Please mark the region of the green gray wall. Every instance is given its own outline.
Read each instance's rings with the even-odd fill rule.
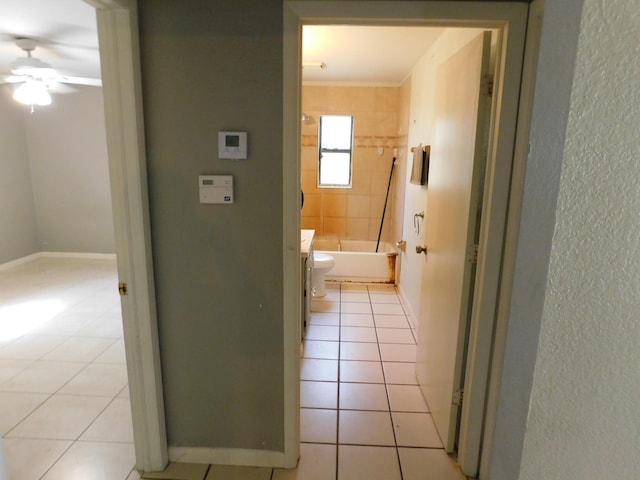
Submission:
[[[149,183],[152,238],[168,442],[170,446],[237,448],[284,451],[283,375],[282,104],[282,0],[217,2],[198,0],[179,2],[168,0],[139,0],[139,15],[143,95]],[[234,178],[236,202],[232,205],[201,205],[198,200],[198,176],[202,174],[231,174]],[[217,159],[217,132],[223,130],[248,131],[249,159],[243,162]]]

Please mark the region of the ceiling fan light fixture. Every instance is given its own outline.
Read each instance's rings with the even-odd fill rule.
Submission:
[[[20,103],[31,106],[37,105],[42,106],[50,105],[52,101],[51,97],[44,82],[38,80],[30,79],[18,87],[13,94],[13,99]]]

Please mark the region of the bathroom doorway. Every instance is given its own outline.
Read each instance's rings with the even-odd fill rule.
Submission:
[[[496,18],[502,18],[504,22],[515,22],[511,25],[519,24],[519,32],[513,33],[517,28],[511,30],[509,38],[502,36],[505,32],[499,22],[487,22],[479,27],[497,27],[498,32],[496,46],[498,54],[494,59],[499,58],[498,67],[494,70],[497,74],[497,81],[494,85],[499,86],[495,91],[500,100],[495,102],[492,108],[493,118],[498,118],[495,113],[500,112],[501,124],[491,124],[493,129],[490,136],[493,147],[490,151],[492,158],[490,159],[491,181],[500,181],[508,183],[509,174],[512,161],[512,151],[515,133],[515,129],[504,123],[505,118],[512,118],[515,126],[517,99],[517,87],[513,90],[513,85],[520,85],[519,66],[522,61],[522,52],[524,37],[524,24],[526,20],[526,6],[521,6],[520,13],[514,15],[513,9],[509,13],[501,12],[499,8],[492,12]],[[300,18],[304,18],[309,24],[323,23],[321,17],[326,15],[332,17],[332,21],[342,25],[357,22],[351,22],[345,17],[349,17],[348,9],[341,11],[337,8],[328,13],[324,8],[314,16],[314,7],[303,2],[295,2],[293,9],[295,13],[292,24]],[[491,185],[489,190],[485,196],[485,204],[492,215],[502,216],[503,226],[506,207],[505,192],[499,192],[495,185]],[[478,269],[479,275],[483,278],[487,276],[489,271],[493,274],[498,268],[501,252],[493,253],[481,250],[482,262]],[[397,18],[398,13],[386,11],[382,5],[372,6],[371,18],[376,18],[376,25],[385,24],[384,17],[392,26],[403,22]],[[483,227],[487,242],[503,243],[503,237],[500,228],[500,220],[496,224],[494,216],[492,225],[487,221]],[[304,180],[305,161],[308,162],[311,157],[307,154],[305,159],[305,125],[301,129],[301,152],[302,164],[301,168],[303,181],[308,187],[310,180]],[[497,289],[493,289],[492,293],[484,292],[485,297],[476,300],[481,303],[486,302],[493,303],[495,311],[495,298],[491,299],[491,295],[496,295]],[[414,25],[416,16],[426,18],[424,24],[429,25],[429,19],[438,18],[431,11],[432,16],[421,11],[411,18]],[[302,93],[302,111],[297,113],[310,114],[304,109],[309,107],[305,102],[305,87],[304,79],[301,87]],[[504,56],[504,45],[511,42],[517,46],[515,51],[510,51],[510,56]],[[420,281],[405,283],[410,291],[412,286],[415,290],[420,291]],[[511,106],[507,105],[506,98],[501,95],[514,95]],[[304,226],[309,226],[309,220],[305,220],[304,212],[300,223]],[[410,312],[415,318],[419,318],[420,312]],[[340,203],[333,202],[332,207],[340,208]],[[453,27],[458,26],[456,21],[452,21],[449,26]],[[468,16],[473,16],[473,6],[468,12]],[[400,289],[404,288],[401,275],[400,282]],[[371,19],[362,23],[372,23]],[[493,328],[491,323],[489,326],[484,328]],[[507,6],[506,10],[510,10],[511,6]],[[413,146],[408,142],[407,147]],[[471,361],[473,371],[473,357]],[[321,226],[324,230],[324,221]],[[406,202],[407,195],[403,198]],[[408,205],[404,205],[405,211]],[[322,214],[327,212],[320,210]],[[419,292],[416,298],[420,298]],[[398,238],[399,242],[404,239]],[[401,268],[405,268],[404,263]],[[475,468],[477,472],[477,462]],[[437,24],[441,27],[442,23]]]

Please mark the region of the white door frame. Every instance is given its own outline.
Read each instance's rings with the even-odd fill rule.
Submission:
[[[514,195],[510,190],[513,165],[523,165],[526,159],[522,152],[514,156],[515,139],[527,133],[516,130],[521,82],[521,68],[509,68],[513,65],[521,65],[524,50],[528,4],[519,3],[481,2],[365,1],[328,2],[284,0],[284,80],[285,84],[284,95],[284,205],[292,204],[300,189],[298,138],[299,134],[300,100],[301,26],[307,24],[409,25],[492,28],[499,30],[498,55],[504,68],[496,74],[494,92],[505,102],[494,102],[491,121],[500,125],[491,139],[489,157],[495,159],[488,163],[485,189],[483,218],[481,227],[479,259],[476,276],[482,280],[476,287],[473,308],[477,313],[472,320],[465,385],[472,392],[466,392],[461,414],[471,428],[483,430],[485,421],[484,409],[489,373],[492,377],[499,374],[500,362],[490,363],[490,357],[495,323],[506,323],[506,316],[497,317],[500,280],[503,269],[502,263],[505,245],[505,230],[508,206]],[[459,450],[459,457],[464,463],[480,455],[480,443]],[[285,210],[284,226],[290,229],[299,224],[299,211]],[[285,363],[296,364],[298,352],[285,351]],[[485,434],[482,439],[484,449],[491,450],[492,437]],[[293,260],[285,256],[285,271],[291,270]],[[285,412],[293,426],[296,409]],[[294,320],[285,318],[286,324]],[[482,419],[479,424],[474,421],[478,418]]]
[[[161,471],[168,463],[164,406],[159,351],[154,282],[151,249],[145,149],[143,123],[136,0],[82,0],[96,8],[101,62],[107,143],[119,281],[127,284],[128,294],[121,297],[122,311],[137,469],[147,471]]]

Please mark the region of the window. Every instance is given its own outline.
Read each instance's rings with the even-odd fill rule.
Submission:
[[[319,148],[318,181],[319,187],[351,187],[352,177],[352,154],[353,132],[353,117],[344,115],[324,115],[320,117],[319,130]]]

